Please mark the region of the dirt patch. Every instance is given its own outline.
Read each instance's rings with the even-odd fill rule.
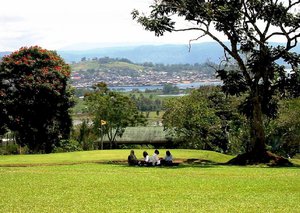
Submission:
[[[265,164],[269,166],[293,166],[293,164],[287,159],[281,156],[279,156],[275,154],[268,151],[266,151],[264,152],[259,154],[251,152],[241,154],[227,162],[227,164],[232,165],[250,165],[261,164]]]

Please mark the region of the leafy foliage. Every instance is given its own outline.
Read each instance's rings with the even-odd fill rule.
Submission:
[[[116,146],[116,137],[122,137],[126,127],[145,123],[145,120],[142,114],[138,111],[136,106],[130,98],[126,96],[116,92],[110,91],[105,83],[98,83],[94,88],[94,92],[86,94],[85,99],[87,102],[90,111],[93,116],[93,123],[95,131],[99,132],[101,137],[103,137],[103,135],[107,135],[110,142],[110,146],[111,148]]]
[[[166,111],[163,117],[163,122],[164,126],[171,134],[176,136],[182,143],[180,145],[187,148],[192,148],[213,150],[223,152],[230,152],[232,144],[230,144],[229,135],[239,131],[243,122],[239,115],[230,108],[231,101],[222,94],[219,89],[210,87],[192,91],[190,95],[179,98],[169,100],[165,105]]]
[[[71,124],[71,119],[69,113],[69,109],[73,104],[71,90],[68,89],[67,83],[70,73],[70,68],[56,52],[46,50],[34,45],[34,47],[25,47],[7,56],[3,57],[0,68],[0,91],[1,123],[5,124],[8,129],[17,133],[17,142],[22,146],[26,145],[30,148],[32,152],[51,152],[55,145],[62,138],[68,138]]]
[[[177,94],[179,93],[179,89],[176,85],[168,84],[164,84],[162,91],[163,94]]]
[[[267,143],[270,149],[274,152],[289,157],[293,157],[295,154],[300,152],[300,117],[298,116],[300,112],[300,98],[292,100],[284,100],[280,102],[281,107],[279,111],[280,111],[279,115],[276,119],[271,121],[267,126]]]
[[[165,0],[157,1],[151,6],[152,10],[149,16],[142,15],[136,10],[132,12],[133,18],[143,25],[146,29],[154,32],[158,37],[167,32],[186,31],[195,30],[199,32],[199,39],[207,35],[223,47],[225,54],[225,62],[229,62],[229,57],[236,62],[238,70],[219,70],[219,76],[224,82],[224,91],[229,94],[234,95],[239,95],[243,93],[247,95],[245,100],[241,105],[240,110],[248,117],[250,128],[251,150],[255,159],[253,162],[259,162],[266,153],[265,140],[265,132],[263,122],[263,116],[267,116],[272,118],[276,117],[277,109],[277,101],[273,98],[278,92],[284,95],[288,94],[294,97],[300,95],[299,84],[299,69],[300,55],[292,52],[292,49],[297,45],[300,34],[300,18],[299,11],[300,1],[296,0],[285,1],[269,0],[235,0],[231,1],[217,0],[177,0],[173,1]],[[284,67],[278,65],[279,58],[290,66],[294,74],[289,77],[285,74]],[[179,28],[173,18],[177,16],[188,22],[184,28]],[[285,45],[271,46],[269,40],[282,38],[285,40]],[[226,45],[219,35],[225,35],[229,41],[231,45]],[[214,33],[213,29],[217,30],[219,33]]]
[[[138,97],[137,95],[133,93],[131,93],[130,96],[131,100],[135,103],[138,109],[139,110],[143,112],[158,111],[160,111],[162,108],[162,100],[158,98],[155,98],[155,100],[151,94],[149,97],[148,97],[143,94],[144,93],[139,93]]]
[[[82,150],[79,143],[75,140],[70,139],[68,140],[61,140],[54,149],[55,154],[56,153],[65,152],[71,152],[78,151]]]

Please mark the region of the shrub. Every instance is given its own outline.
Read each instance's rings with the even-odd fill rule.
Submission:
[[[59,144],[54,148],[54,152],[58,153],[61,152],[68,152],[81,151],[82,149],[78,141],[70,139],[68,140],[60,140]]]
[[[0,155],[8,155],[15,154],[19,154],[19,146],[16,144],[6,144],[8,145],[1,146],[0,149]]]

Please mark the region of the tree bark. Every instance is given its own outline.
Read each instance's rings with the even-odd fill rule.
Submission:
[[[257,95],[252,98],[252,108],[253,106],[252,112],[252,116],[250,120],[250,148],[249,152],[253,154],[254,159],[256,159],[259,161],[261,157],[263,157],[266,152],[266,148],[265,141],[266,141],[265,137],[265,133],[263,123],[263,119],[262,108],[260,99],[261,98]]]
[[[282,157],[276,155],[266,150],[266,141],[264,128],[263,123],[263,117],[262,108],[259,96],[252,96],[252,116],[250,119],[250,146],[249,150],[245,153],[237,156],[229,161],[228,164],[236,165],[240,165],[255,164],[264,163],[275,166],[290,166],[293,164],[289,160]]]

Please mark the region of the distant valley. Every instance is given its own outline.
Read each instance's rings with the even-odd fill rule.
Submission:
[[[85,50],[80,50],[56,51],[71,65],[72,71],[72,85],[78,88],[89,87],[102,80],[111,86],[120,86],[129,85],[133,86],[142,85],[162,85],[168,83],[174,84],[183,83],[189,83],[215,80],[215,71],[213,67],[217,66],[223,57],[224,51],[216,42],[208,42],[204,43],[193,44],[190,48],[188,45],[152,45],[136,46],[108,47]],[[300,53],[300,45],[293,49],[295,52]],[[0,57],[9,54],[9,52],[0,52]],[[279,44],[273,43],[274,46]]]

